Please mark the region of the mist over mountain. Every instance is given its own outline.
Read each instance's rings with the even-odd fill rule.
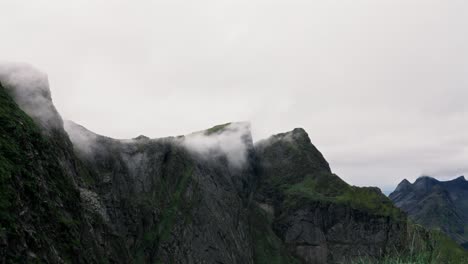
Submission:
[[[392,191],[403,177],[414,181],[418,175],[432,175],[441,179],[447,175],[468,175],[467,156],[468,83],[468,36],[463,33],[468,26],[468,1],[405,0],[311,1],[297,0],[203,1],[141,1],[137,4],[132,0],[74,2],[61,0],[31,1],[1,0],[0,7],[4,12],[0,19],[0,31],[5,40],[0,43],[0,60],[30,62],[48,74],[54,96],[55,105],[63,117],[74,121],[100,134],[115,138],[131,138],[141,134],[151,137],[161,137],[184,134],[232,121],[251,120],[254,142],[275,133],[301,126],[326,155],[335,172],[350,184],[361,186],[375,186]]]
[[[97,134],[71,121],[64,122],[54,107],[46,76],[28,67],[14,67],[0,73],[0,262],[5,263],[221,263],[230,264],[305,263],[309,264],[352,263],[365,259],[375,263],[393,258],[424,258],[433,263],[461,263],[467,259],[467,253],[445,236],[412,225],[407,218],[378,188],[351,186],[334,173],[324,156],[312,142],[306,131],[300,127],[253,143],[249,122],[231,122],[189,134],[163,138],[151,138],[141,135],[131,139],[115,139]],[[424,190],[433,185],[429,183],[421,185]]]

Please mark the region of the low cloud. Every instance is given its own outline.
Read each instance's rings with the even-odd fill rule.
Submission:
[[[1,31],[6,38],[0,50],[0,59],[28,61],[46,70],[49,75],[57,108],[63,116],[83,124],[90,129],[114,138],[128,138],[142,133],[154,137],[177,135],[201,129],[224,120],[251,120],[254,138],[265,138],[274,133],[301,126],[308,132],[313,144],[325,155],[333,170],[349,183],[356,185],[376,185],[384,189],[393,189],[403,178],[414,179],[423,173],[437,176],[467,174],[468,156],[467,132],[468,128],[468,35],[460,33],[466,31],[468,1],[376,1],[372,0],[350,1],[290,1],[216,1],[216,5],[209,1],[145,1],[136,6],[132,1],[92,1],[71,7],[66,1],[51,1],[53,5],[31,0],[26,6],[20,1],[0,1],[2,16]]]
[[[209,130],[195,133],[183,137],[181,142],[189,151],[207,159],[214,159],[225,156],[230,165],[236,168],[240,168],[244,166],[247,160],[248,155],[248,151],[252,146],[252,140],[250,132],[250,123],[241,122],[239,123],[232,123],[227,125],[218,131],[210,133]]]
[[[98,147],[96,143],[97,143],[97,135],[91,132],[85,128],[71,121],[66,120],[64,123],[64,128],[73,144],[76,149],[84,154],[88,155],[92,155],[96,151]]]
[[[0,81],[22,110],[26,112],[30,116],[38,123],[47,128],[60,128],[62,125],[62,120],[52,102],[48,79],[47,75],[27,64],[11,63],[0,64]]]

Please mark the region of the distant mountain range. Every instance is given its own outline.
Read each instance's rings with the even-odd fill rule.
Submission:
[[[440,181],[432,177],[424,176],[419,178],[412,184],[406,179],[399,184],[393,193],[389,196],[396,206],[406,212],[411,220],[428,228],[440,230],[448,235],[465,248],[468,249],[468,182],[463,175],[451,181]]]

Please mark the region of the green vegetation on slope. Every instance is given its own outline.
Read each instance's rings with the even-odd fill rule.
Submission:
[[[373,214],[398,218],[403,216],[400,210],[393,205],[391,201],[376,188],[363,188],[351,186],[332,173],[328,164],[321,153],[312,144],[306,132],[302,129],[295,129],[291,132],[276,135],[265,141],[261,142],[257,146],[263,169],[259,191],[266,197],[275,197],[273,202],[293,209],[305,204],[309,201],[318,201],[345,204],[353,208],[368,212]]]
[[[333,174],[325,172],[321,172],[313,175],[307,175],[302,182],[291,185],[284,184],[282,187],[286,196],[286,200],[285,204],[289,207],[296,207],[301,205],[307,200],[315,200],[345,204],[353,208],[369,212],[377,215],[388,216],[395,218],[402,218],[403,215],[399,209],[395,207],[390,200],[386,197],[376,188],[350,186],[337,176]]]
[[[256,264],[298,264],[299,262],[289,254],[280,238],[278,238],[271,228],[273,219],[272,216],[269,215],[261,209],[255,206],[250,209],[250,219],[254,248],[254,260]]]
[[[217,125],[209,129],[208,128],[205,132],[204,131],[205,135],[209,135],[220,132],[225,129],[225,128],[231,124],[232,123],[227,123],[223,124]]]
[[[42,134],[40,129],[29,116],[22,111],[7,93],[0,84],[0,231],[0,235],[11,247],[5,259],[14,263],[26,261],[27,254],[19,252],[24,249],[24,245],[35,254],[34,250],[43,251],[45,245],[53,245],[56,251],[60,252],[62,257],[67,261],[82,248],[80,237],[81,214],[79,214],[80,198],[78,190],[74,186],[71,177],[61,166],[59,162],[61,157],[65,156],[66,147],[60,148],[66,144],[61,133],[55,130],[49,131],[50,137]],[[32,238],[26,241],[23,239],[32,236]],[[79,259],[85,259],[89,256],[84,256]]]
[[[30,192],[34,192],[34,184],[30,182],[33,177],[27,168],[28,157],[26,155],[27,148],[35,144],[41,144],[40,140],[41,136],[39,130],[31,119],[24,112],[19,110],[17,105],[14,102],[7,94],[3,87],[0,86],[0,227],[4,227],[11,228],[14,223],[14,219],[11,215],[16,190],[13,185],[14,177],[19,174],[23,174],[28,182],[24,185],[28,188],[31,188]],[[24,142],[34,140],[31,144],[21,146]]]
[[[428,231],[419,225],[409,224],[408,227],[408,243],[406,251],[387,256],[380,260],[368,259],[360,259],[352,263],[354,264],[461,264],[468,263],[468,253],[447,236],[439,231]]]
[[[159,245],[170,239],[171,232],[176,224],[178,215],[182,215],[186,223],[191,220],[188,214],[192,205],[189,201],[184,201],[183,197],[190,183],[194,166],[191,164],[186,164],[177,168],[181,171],[181,176],[175,186],[175,190],[170,191],[170,185],[162,179],[159,185],[160,189],[153,193],[152,197],[148,196],[144,201],[137,201],[137,206],[147,206],[160,208],[162,209],[162,213],[159,219],[159,223],[146,233],[143,238],[143,242],[138,249],[136,255],[136,263],[145,263],[145,251],[149,252],[153,249],[159,248]],[[157,256],[154,256],[156,263],[161,263]],[[149,211],[152,208],[148,208]]]

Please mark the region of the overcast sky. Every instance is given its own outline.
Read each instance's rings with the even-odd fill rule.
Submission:
[[[387,191],[404,178],[412,180],[424,173],[448,179],[468,172],[468,1],[442,0],[406,0],[276,1],[268,0],[228,1],[224,0],[202,1],[38,1],[0,0],[0,60],[28,62],[48,74],[55,105],[64,118],[73,120],[98,133],[117,138],[131,138],[142,134],[152,137],[185,134],[230,121],[251,120],[254,140],[298,127],[306,128],[312,141],[323,153],[336,173],[352,185],[376,185]]]

